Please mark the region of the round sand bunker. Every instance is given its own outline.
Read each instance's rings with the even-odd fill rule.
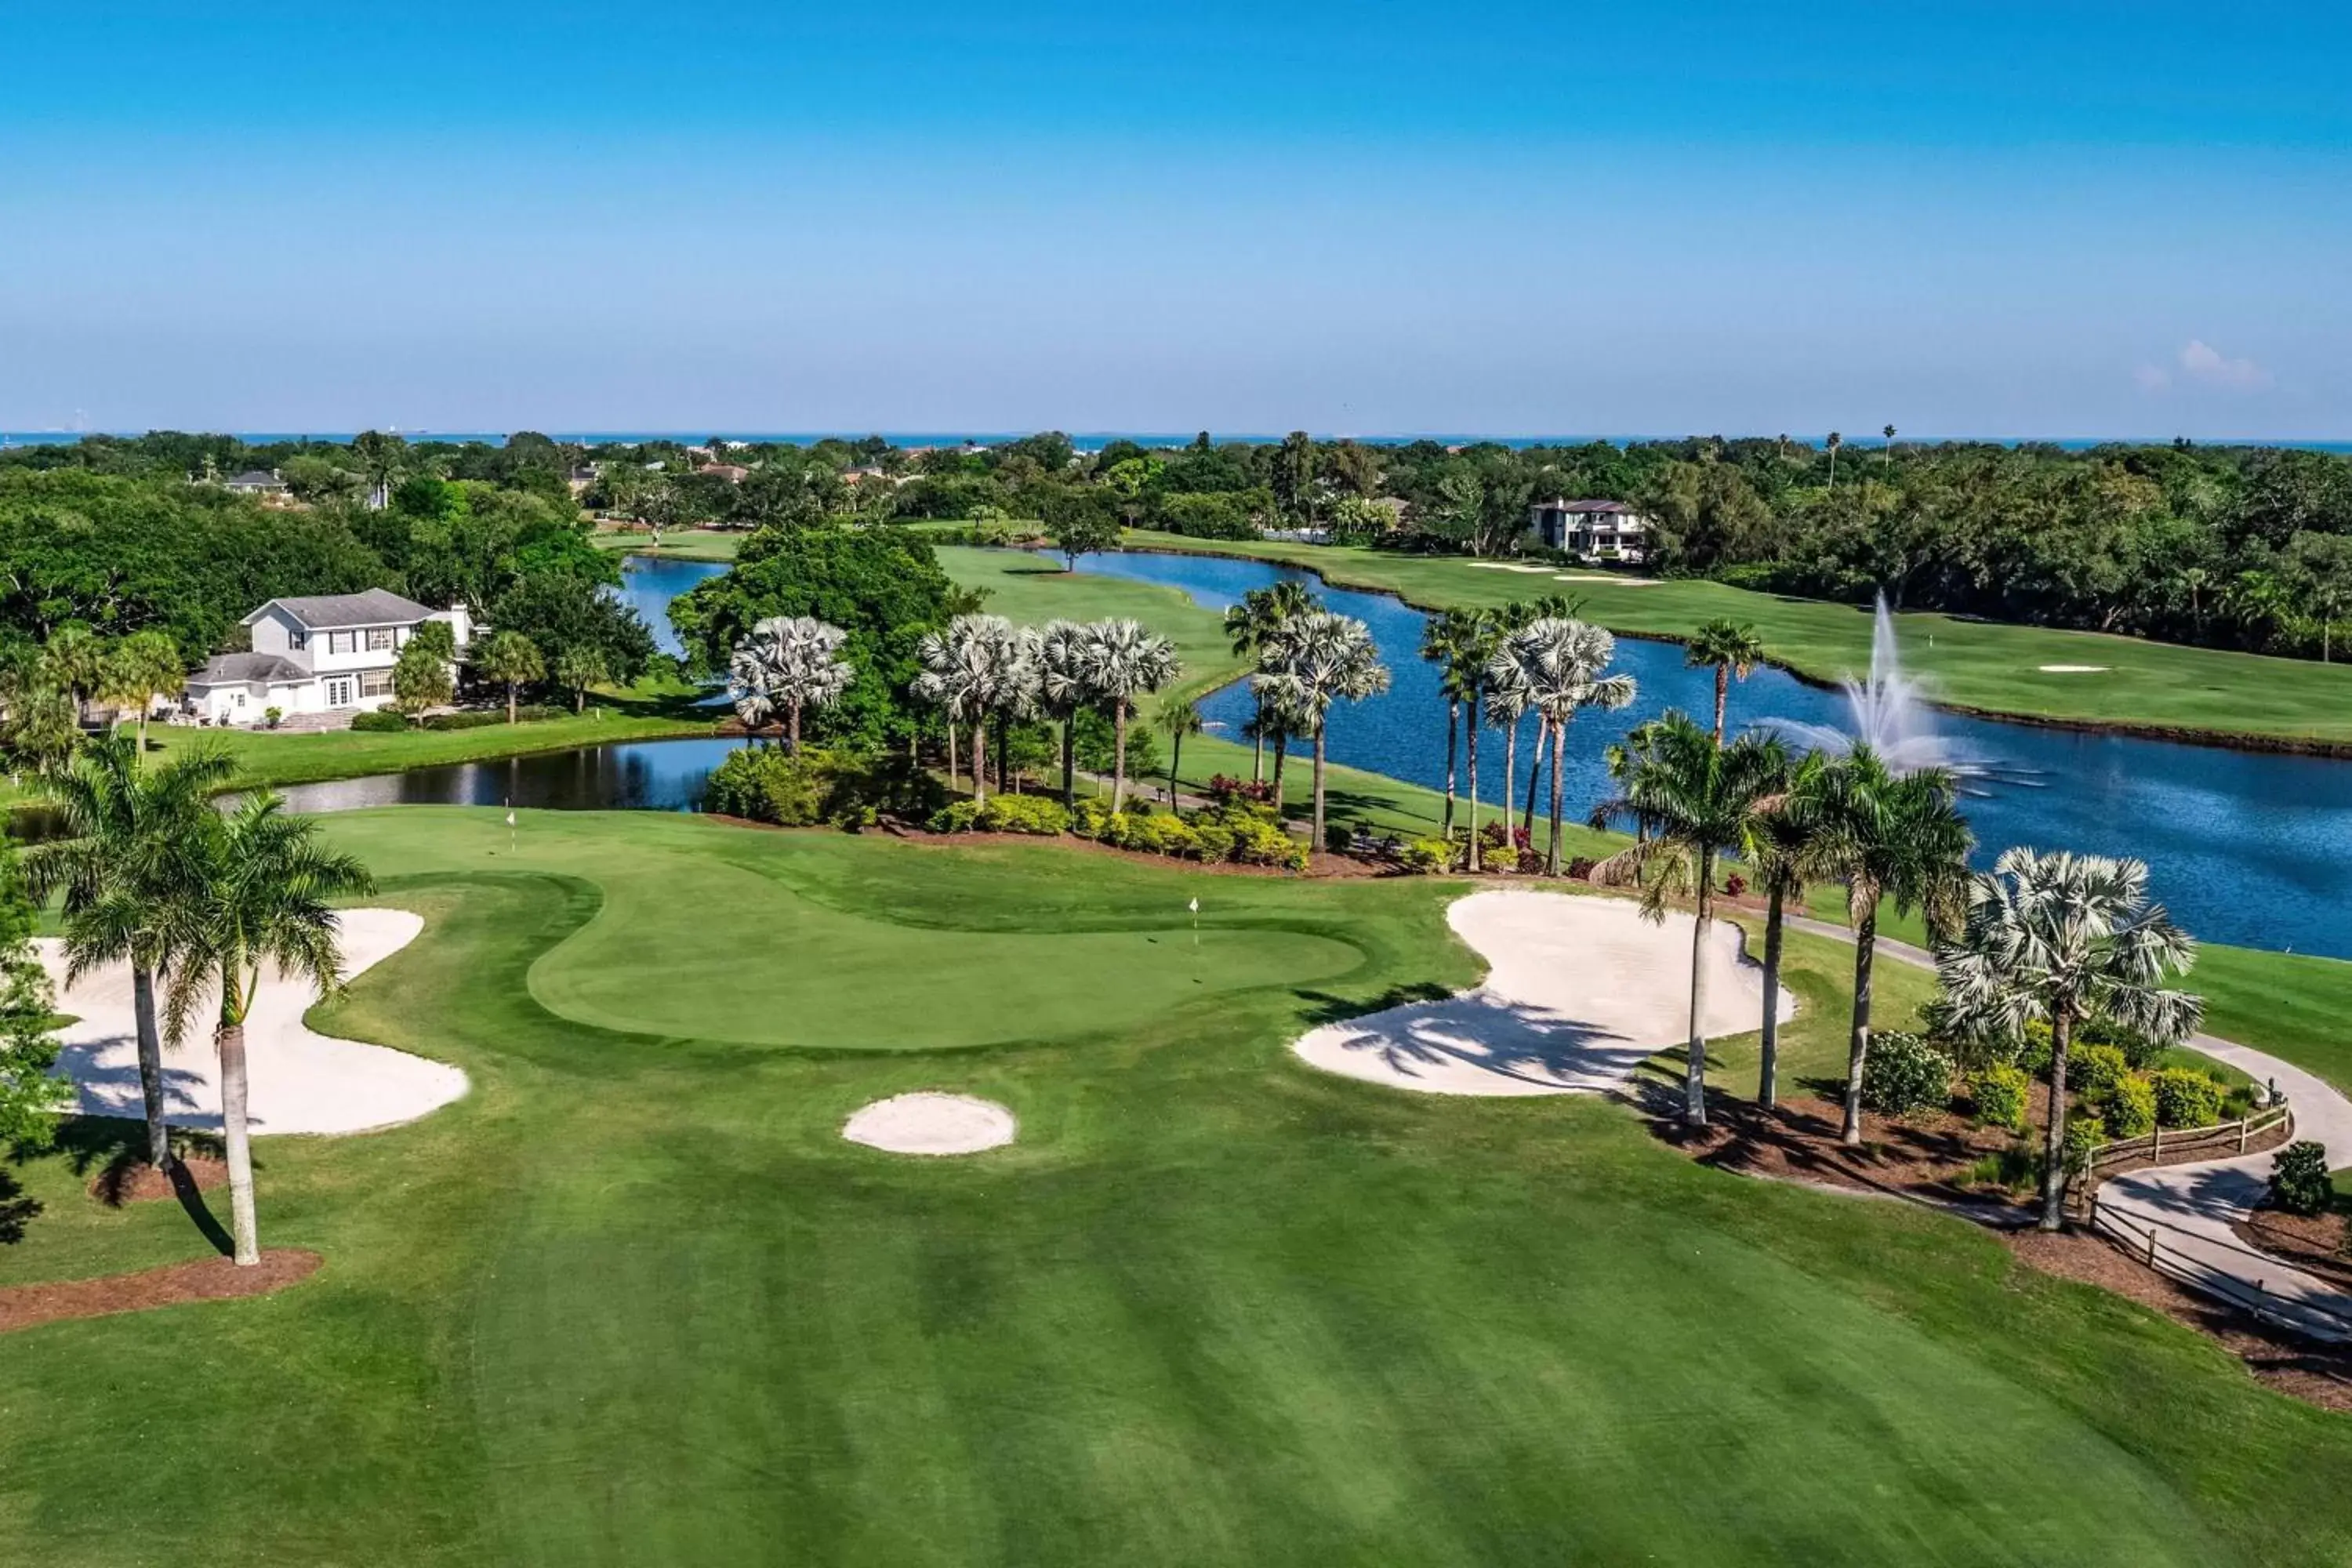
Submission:
[[[1018,1126],[1011,1110],[999,1103],[969,1096],[926,1091],[905,1094],[869,1103],[852,1114],[842,1130],[845,1140],[888,1152],[921,1155],[947,1155],[975,1152],[1012,1142]]]

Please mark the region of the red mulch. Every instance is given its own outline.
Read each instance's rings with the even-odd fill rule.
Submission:
[[[2018,1259],[2039,1271],[2107,1289],[2213,1339],[2242,1361],[2258,1381],[2278,1392],[2332,1411],[2352,1413],[2352,1348],[2321,1344],[2263,1327],[2258,1321],[2191,1291],[2125,1255],[2120,1249],[2086,1232],[2045,1233],[2028,1229],[2003,1237]]]
[[[2333,1212],[2312,1216],[2296,1215],[2273,1209],[2259,1209],[2232,1227],[2240,1237],[2257,1249],[2292,1262],[2315,1275],[2352,1287],[2352,1252],[2346,1249],[2352,1241],[2352,1213],[2340,1206]]]
[[[55,1321],[97,1317],[205,1300],[236,1299],[271,1293],[308,1279],[322,1263],[320,1254],[305,1249],[269,1249],[250,1268],[238,1268],[229,1258],[215,1257],[123,1275],[0,1289],[0,1334]]]
[[[1862,1145],[1849,1148],[1841,1142],[1843,1109],[1838,1103],[1806,1095],[1787,1099],[1770,1114],[1745,1099],[1709,1096],[1709,1126],[1694,1131],[1666,1113],[1652,1124],[1659,1136],[1702,1163],[1759,1176],[1822,1183],[1861,1191],[1953,1203],[2020,1208],[2031,1199],[1998,1189],[1968,1187],[1962,1179],[1969,1166],[1988,1155],[2018,1146],[2018,1136],[2005,1130],[1979,1127],[1964,1117],[1944,1112],[1894,1121],[1864,1111]]]
[[[110,1207],[179,1196],[182,1190],[171,1175],[142,1160],[109,1166],[92,1179],[88,1189],[90,1196]],[[216,1157],[198,1154],[180,1156],[178,1163],[196,1192],[225,1186],[228,1178],[226,1163]]]

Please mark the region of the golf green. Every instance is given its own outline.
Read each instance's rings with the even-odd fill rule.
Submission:
[[[407,808],[330,819],[427,929],[322,1012],[323,1026],[457,1062],[474,1091],[432,1118],[367,1137],[259,1142],[264,1242],[320,1251],[320,1273],[277,1296],[47,1325],[0,1339],[0,1563],[118,1565],[208,1547],[249,1563],[1989,1563],[2273,1564],[2343,1559],[2352,1425],[2263,1390],[2219,1347],[2116,1298],[2023,1270],[1994,1237],[1941,1215],[1733,1177],[1663,1149],[1624,1107],[1599,1100],[1464,1100],[1402,1093],[1313,1072],[1285,1044],[1311,1023],[1475,980],[1479,965],[1445,930],[1446,884],[1210,876],[1049,844],[966,848],[649,815],[542,815]],[[0,1284],[92,1276],[199,1256],[206,1245],[174,1203],[108,1209],[83,1191],[110,1123],[56,1153],[3,1165],[24,1236],[0,1250]],[[982,1094],[1019,1114],[1013,1144],[959,1160],[895,1158],[841,1140],[843,1118],[872,1099],[924,1088]],[[1834,1061],[1845,951],[1811,939],[1790,944],[1792,1072]],[[1882,1023],[1901,1023],[1925,985],[1882,973]]]

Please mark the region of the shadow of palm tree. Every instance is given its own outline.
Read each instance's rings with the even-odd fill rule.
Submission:
[[[0,1245],[13,1245],[22,1241],[28,1223],[43,1211],[41,1203],[26,1192],[19,1182],[7,1172],[0,1171]]]

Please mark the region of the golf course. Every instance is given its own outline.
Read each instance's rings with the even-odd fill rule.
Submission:
[[[461,1068],[467,1097],[411,1124],[348,1138],[264,1137],[256,1154],[264,1244],[320,1254],[318,1272],[272,1295],[49,1323],[0,1338],[0,1562],[114,1565],[219,1542],[250,1563],[1515,1562],[2286,1563],[2336,1561],[2352,1426],[2261,1387],[2219,1346],[2113,1295],[2029,1271],[1992,1236],[1942,1215],[1738,1177],[1688,1163],[1618,1101],[1586,1096],[1496,1100],[1414,1094],[1317,1072],[1286,1047],[1315,1026],[1472,985],[1482,965],[1446,927],[1454,882],[1223,875],[1053,844],[957,846],[670,816],[415,808],[332,816],[326,828],[425,929],[311,1016],[316,1027]],[[89,1123],[58,1152],[1,1167],[23,1239],[0,1252],[0,1287],[143,1269],[206,1255],[205,1238],[172,1200],[106,1206],[85,1190],[132,1123]],[[984,1153],[925,1161],[844,1142],[844,1121],[876,1100],[923,1089],[985,1096],[1018,1116],[1018,1139]],[[1848,949],[1792,936],[1783,1073],[1816,1077],[1841,1059]],[[1899,1026],[1931,993],[1927,976],[1882,966],[1880,1026]],[[1717,1051],[1727,1085],[1752,1072],[1752,1034]],[[2229,1022],[2259,1041],[2266,1016],[2250,996]]]

